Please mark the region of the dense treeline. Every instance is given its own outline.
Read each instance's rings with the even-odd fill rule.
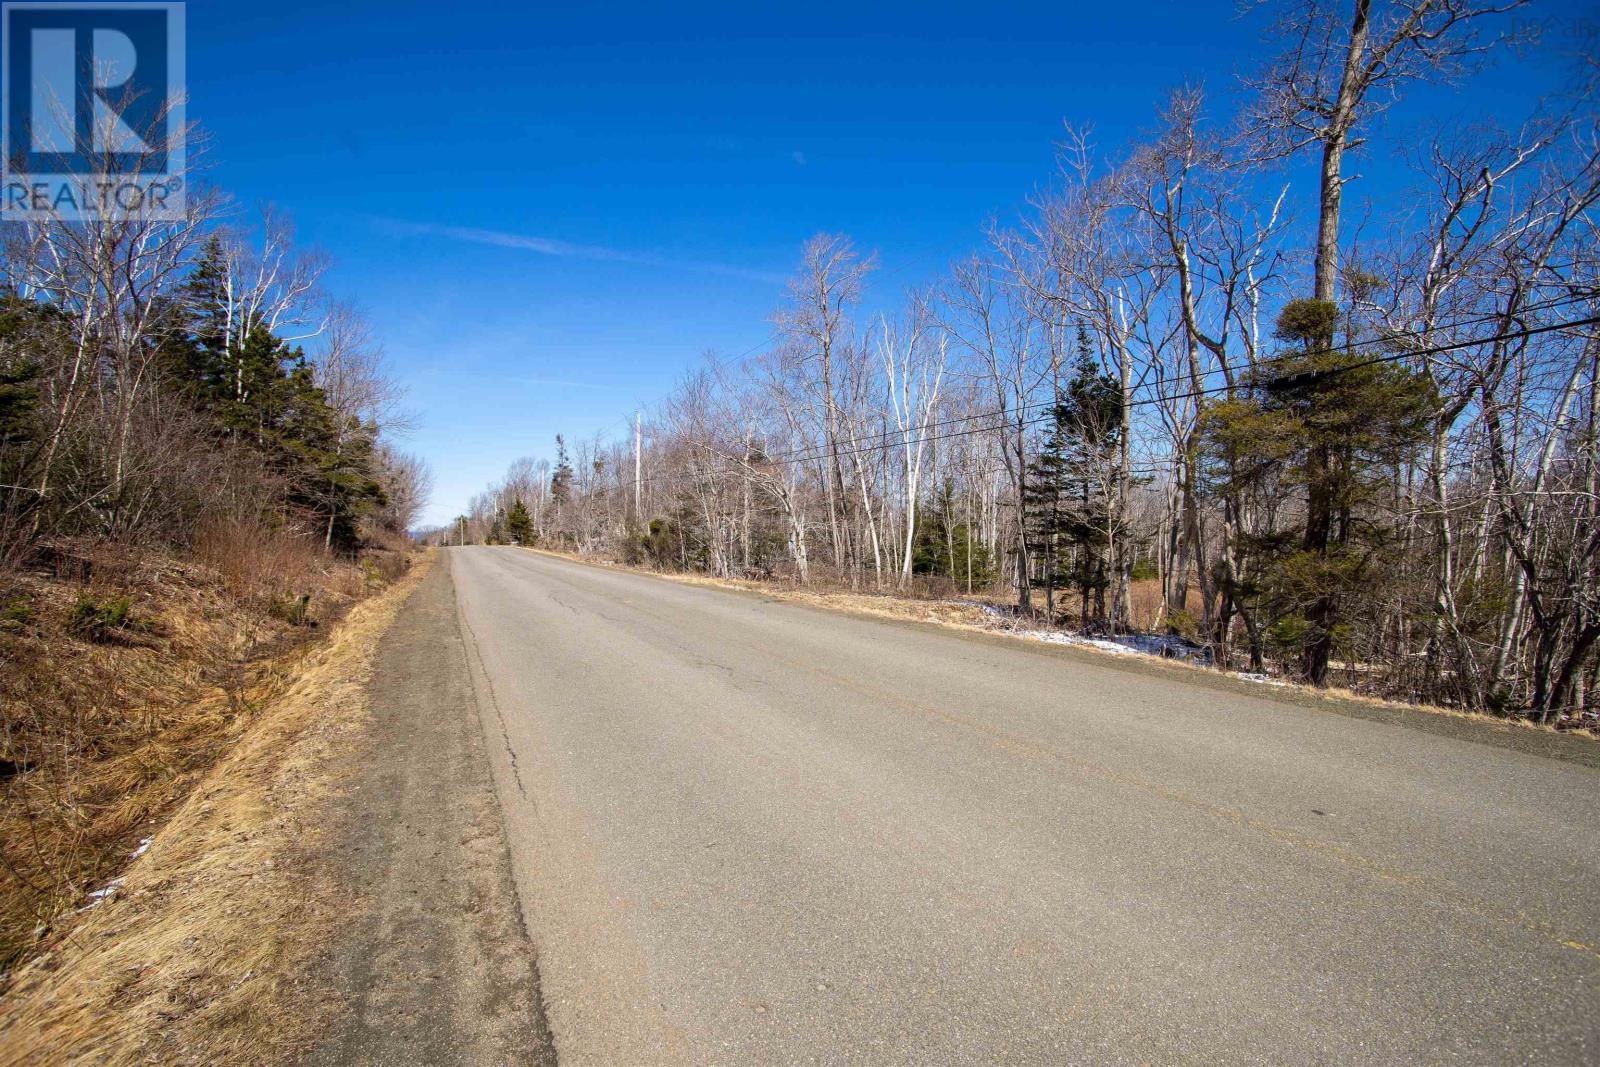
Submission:
[[[1379,114],[1413,83],[1467,77],[1525,26],[1498,9],[1418,0],[1389,4],[1294,6],[1236,119],[1211,122],[1199,90],[1172,93],[1153,136],[1109,158],[1070,135],[1055,185],[932,291],[911,295],[899,315],[862,316],[863,290],[876,264],[839,235],[808,242],[769,349],[751,359],[707,360],[647,420],[637,463],[632,439],[558,444],[557,462],[521,460],[441,538],[537,541],[669,567],[971,592],[1007,584],[1020,608],[1098,631],[1170,630],[1203,645],[1215,663],[1463,707],[1571,719],[1600,707],[1600,526],[1598,289],[1600,157],[1592,56],[1579,59],[1574,84],[1516,129],[1422,124],[1402,131],[1409,183],[1370,205],[1359,236],[1341,221],[1349,151],[1376,152]]]
[[[372,537],[404,536],[426,492],[426,470],[383,439],[396,414],[396,390],[382,375],[377,348],[358,314],[329,300],[319,284],[324,265],[317,256],[294,254],[286,226],[268,213],[251,232],[225,224],[219,197],[197,197],[182,221],[114,220],[7,225],[0,265],[0,563],[15,566],[60,536],[186,548],[205,530],[226,527],[315,542],[323,551],[350,552]]]

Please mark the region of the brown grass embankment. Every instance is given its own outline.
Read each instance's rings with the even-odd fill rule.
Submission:
[[[337,918],[339,890],[317,851],[339,780],[331,769],[367,722],[367,689],[377,643],[427,568],[420,565],[378,594],[355,605],[326,639],[275,661],[247,716],[234,718],[224,730],[225,749],[166,818],[108,893],[16,972],[0,1005],[0,1064],[89,1062],[260,1063],[291,1055],[331,1007],[326,997],[304,996],[296,983]]]
[[[286,655],[336,620],[395,565],[367,562],[360,566],[328,558],[308,539],[227,523],[203,528],[191,559],[103,544],[62,542],[49,547],[30,570],[0,575],[0,974],[62,937],[177,802],[254,720],[262,704],[284,684]]]

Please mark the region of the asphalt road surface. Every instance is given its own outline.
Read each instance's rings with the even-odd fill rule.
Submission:
[[[1600,769],[1575,761],[1337,712],[1084,653],[851,616],[572,563],[508,547],[451,549],[447,561],[556,1055],[566,1064],[1571,1063],[1600,1062]]]

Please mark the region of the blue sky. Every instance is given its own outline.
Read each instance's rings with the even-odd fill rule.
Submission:
[[[192,3],[188,5],[190,115],[207,131],[209,175],[245,208],[270,201],[294,218],[301,241],[331,255],[330,289],[368,311],[420,423],[404,446],[427,457],[438,481],[427,521],[444,522],[519,455],[551,455],[554,435],[618,431],[635,406],[656,399],[708,349],[732,356],[762,344],[802,241],[820,230],[848,233],[882,258],[876,296],[887,301],[978,244],[986,220],[1014,218],[1028,194],[1050,180],[1063,120],[1092,124],[1099,142],[1113,148],[1150,126],[1166,90],[1191,80],[1224,97],[1260,51],[1260,17],[1237,18],[1232,2],[1094,4],[615,5],[342,3]],[[1548,81],[1536,65],[1505,63],[1462,89],[1430,93],[1392,119],[1397,130],[1424,110],[1446,119],[1525,114]],[[1584,4],[1542,4],[1530,15],[1570,23]],[[1353,197],[1381,193],[1390,179],[1375,165]]]

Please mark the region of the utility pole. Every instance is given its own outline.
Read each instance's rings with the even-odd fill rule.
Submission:
[[[642,524],[643,519],[642,510],[642,470],[641,466],[642,448],[642,443],[640,413],[636,408],[635,417],[635,512],[636,520]]]

